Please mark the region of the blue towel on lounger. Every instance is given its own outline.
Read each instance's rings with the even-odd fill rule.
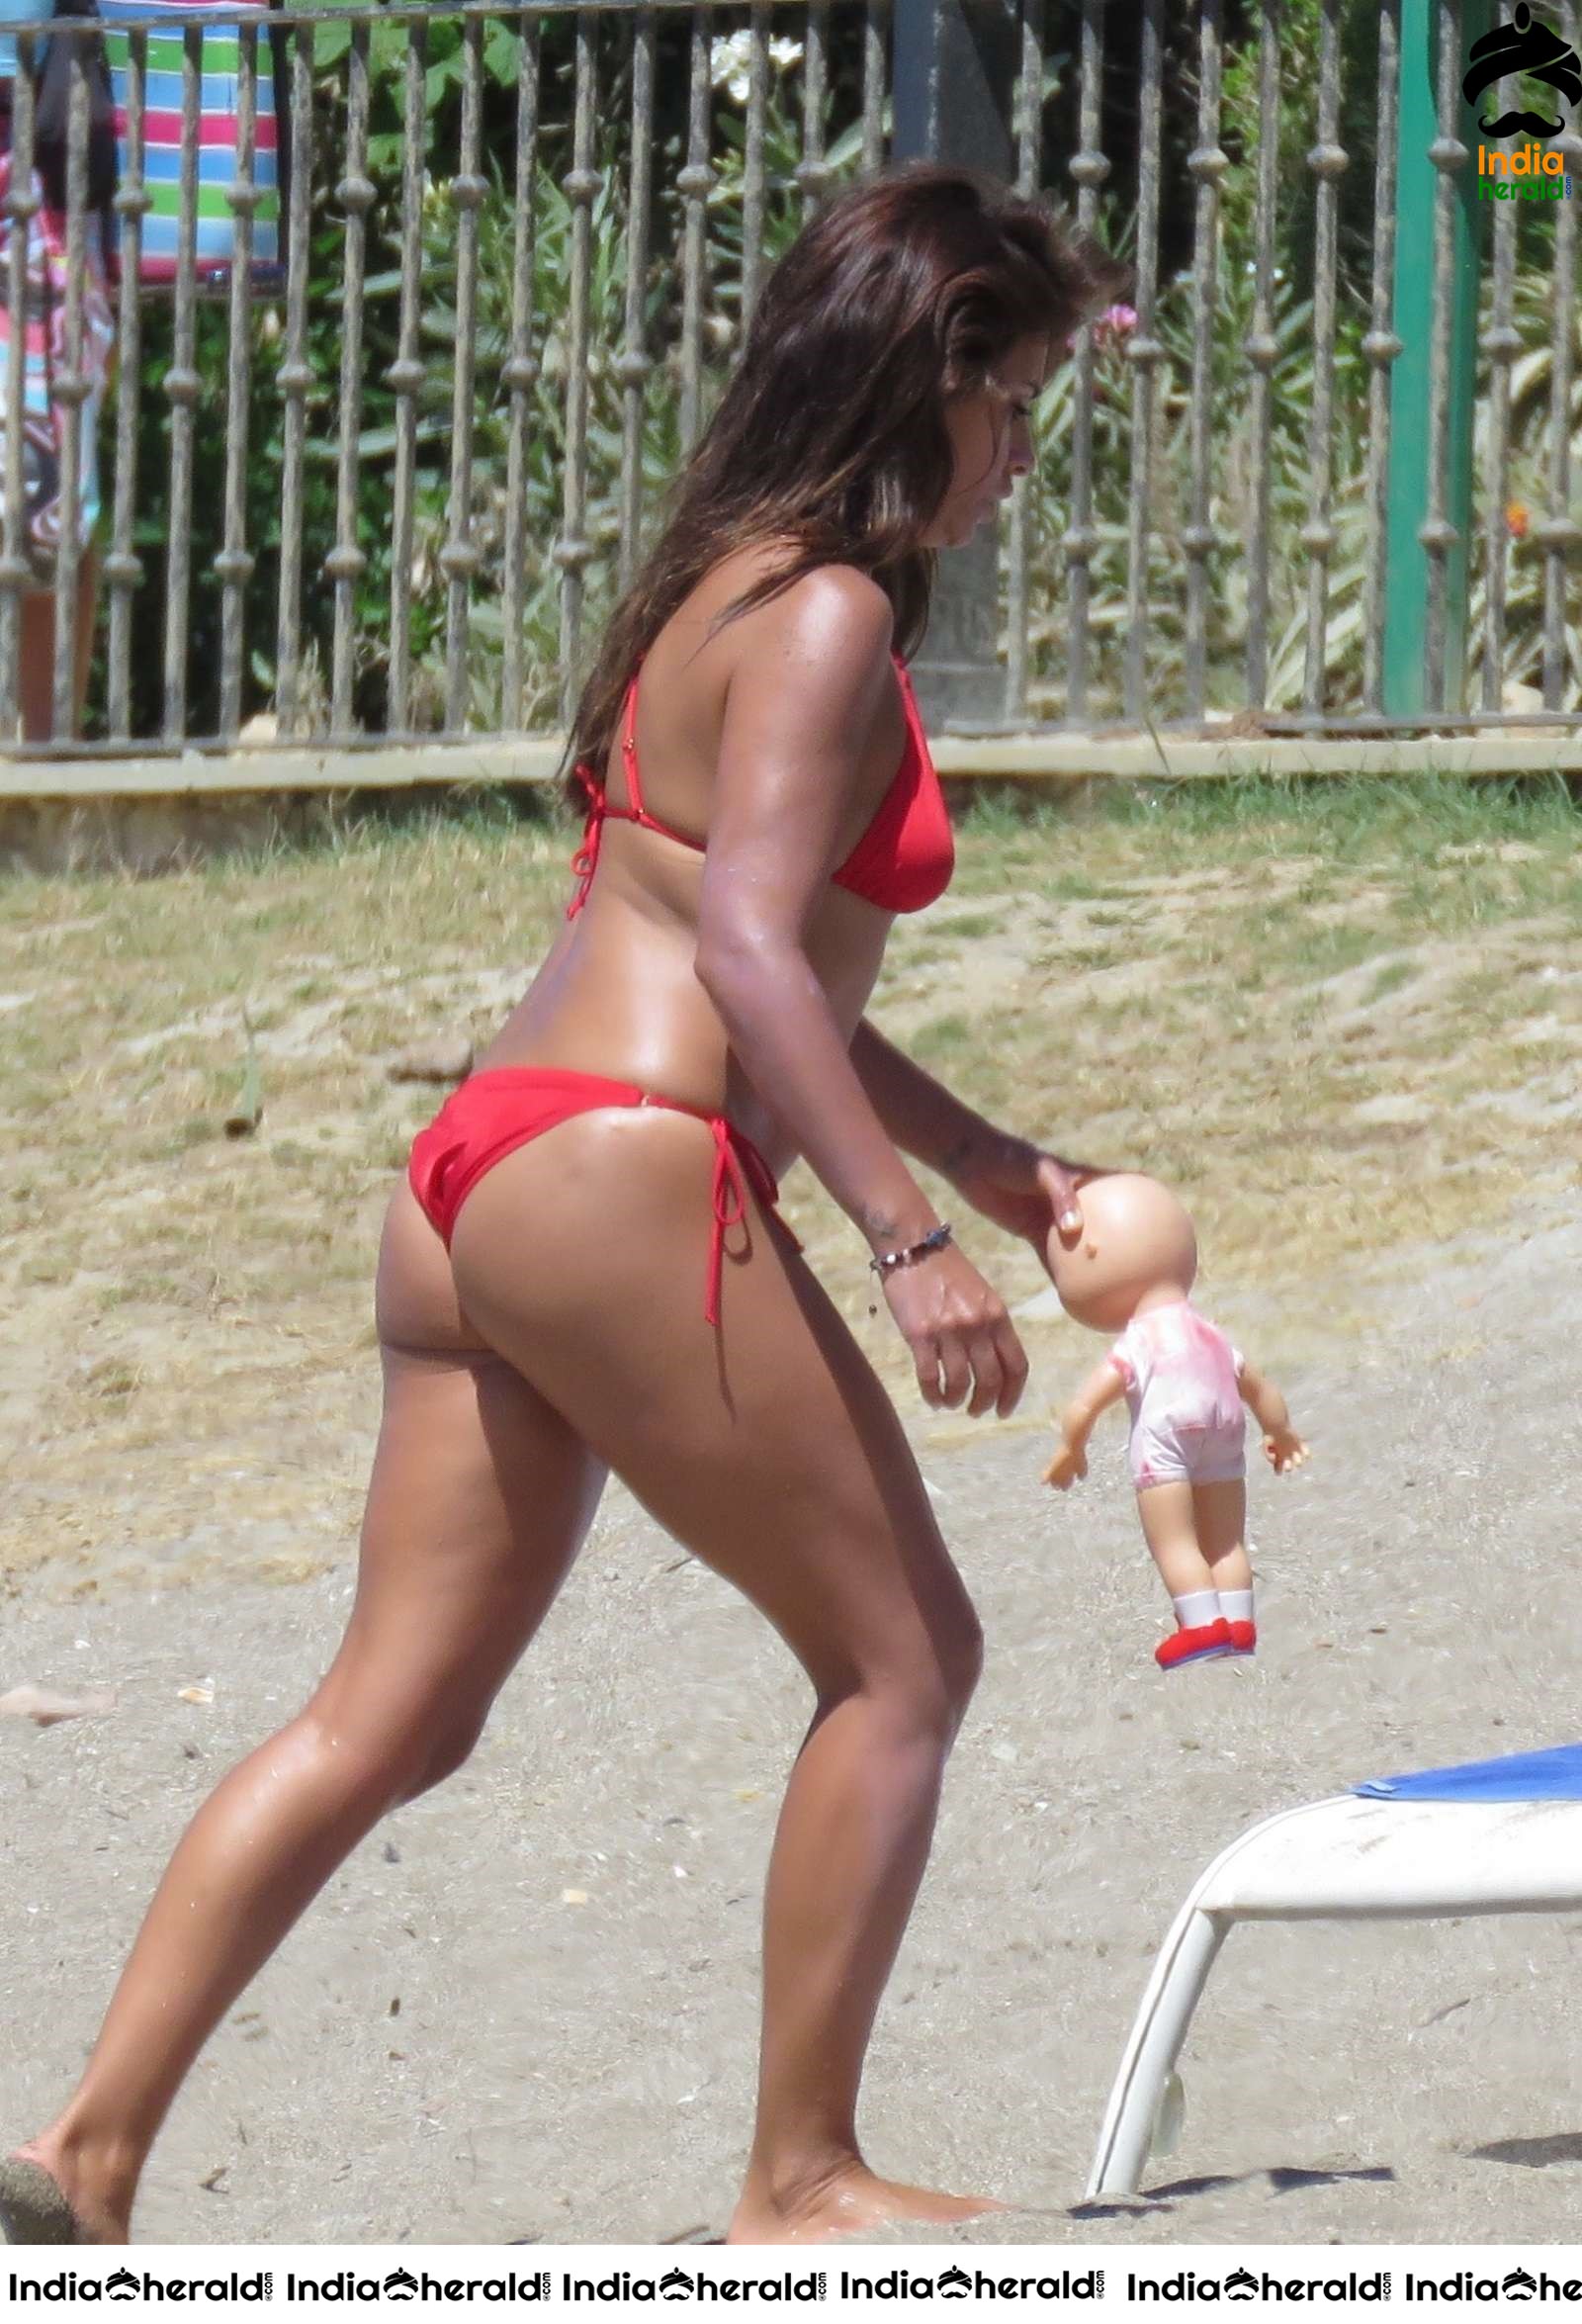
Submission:
[[[1514,1802],[1547,1799],[1582,1799],[1582,1743],[1362,1782],[1352,1787],[1361,1797],[1389,1800],[1445,1800]]]

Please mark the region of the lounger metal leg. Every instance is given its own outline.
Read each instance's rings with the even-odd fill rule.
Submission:
[[[1152,2129],[1164,2091],[1214,1959],[1231,1922],[1204,1912],[1189,1898],[1170,1930],[1141,2003],[1110,2096],[1085,2198],[1136,2192],[1147,2162]]]

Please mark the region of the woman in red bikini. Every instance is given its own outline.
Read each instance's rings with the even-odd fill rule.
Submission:
[[[918,166],[842,196],[809,226],[773,274],[716,419],[680,481],[661,540],[613,620],[574,727],[588,820],[566,926],[519,1008],[417,1144],[386,1224],[376,1294],[387,1391],[350,1624],[336,1660],[303,1714],[229,1775],[190,1826],[156,1894],[79,2090],[54,2125],[0,2168],[0,2215],[13,2239],[125,2238],[144,2154],[203,2041],[336,1866],[383,1813],[455,1771],[570,1568],[612,1468],[660,1523],[756,1604],[806,1668],[815,1710],[787,1791],[768,1878],[757,2123],[730,2240],[808,2241],[895,2220],[949,2221],[991,2205],[878,2178],[859,2155],[854,2114],[868,2033],[924,1866],[945,1758],[979,1671],[980,1636],[895,1409],[775,1211],[775,1176],[799,1152],[861,1232],[927,1404],[1008,1414],[1027,1370],[1007,1312],[902,1158],[938,1170],[963,1204],[1042,1247],[1053,1222],[1077,1230],[1080,1170],[984,1120],[887,1042],[864,1018],[894,915],[934,901],[951,875],[952,836],[902,661],[923,632],[934,550],[965,542],[1030,462],[1028,408],[1076,325],[1112,287],[1100,256],[1066,240],[1046,212],[957,171]]]

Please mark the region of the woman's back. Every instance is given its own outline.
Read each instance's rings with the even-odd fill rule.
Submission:
[[[568,927],[480,1067],[546,1065],[627,1078],[703,1108],[726,1106],[752,1135],[775,1142],[761,1106],[731,1068],[727,1029],[695,971],[706,861],[729,699],[738,718],[753,694],[769,717],[788,699],[789,658],[815,597],[825,599],[824,619],[842,620],[864,606],[870,621],[878,585],[850,569],[825,568],[709,635],[711,621],[770,567],[771,552],[758,547],[726,560],[712,570],[658,635],[628,695],[623,727],[591,780],[610,810],[589,820],[580,879],[568,872]],[[878,972],[891,914],[832,880],[816,902],[806,936],[807,956],[845,1031],[855,1029]],[[883,685],[844,807],[835,865],[845,866],[883,807],[912,741],[902,687]],[[796,772],[807,785],[845,777],[843,770],[809,761]]]

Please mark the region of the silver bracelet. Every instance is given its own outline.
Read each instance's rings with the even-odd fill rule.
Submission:
[[[871,1258],[869,1268],[883,1280],[899,1269],[910,1266],[943,1248],[954,1239],[951,1224],[943,1223],[914,1244]]]

